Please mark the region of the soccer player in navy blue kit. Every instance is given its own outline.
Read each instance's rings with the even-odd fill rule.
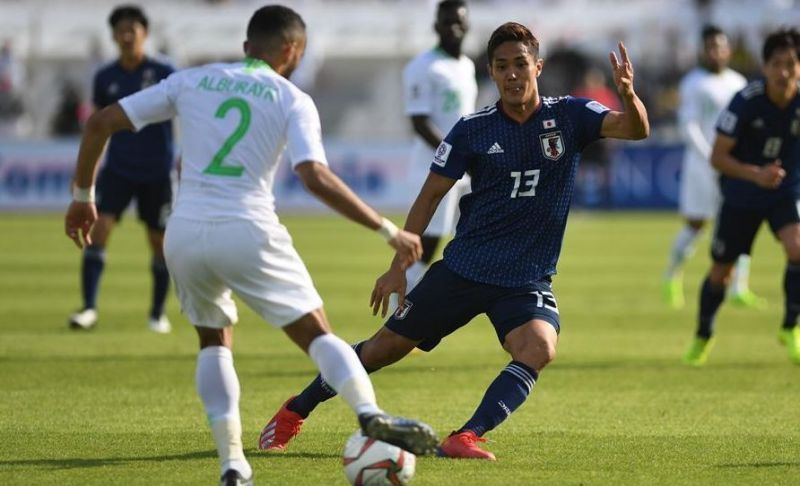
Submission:
[[[139,218],[145,223],[152,253],[151,270],[153,278],[152,304],[148,321],[149,330],[160,333],[169,333],[172,327],[163,312],[169,285],[169,276],[163,254],[163,241],[165,226],[172,200],[171,172],[173,167],[173,138],[171,121],[149,126],[137,133],[116,133],[108,144],[105,164],[101,170],[97,186],[97,208],[99,216],[90,234],[91,244],[86,247],[83,253],[81,277],[83,308],[69,317],[69,324],[74,329],[88,329],[94,327],[98,319],[96,300],[105,261],[105,248],[112,229],[132,200],[136,199]],[[94,79],[93,101],[97,109],[110,105],[122,98],[159,82],[175,70],[169,65],[145,56],[144,45],[148,30],[148,19],[138,6],[126,5],[114,9],[109,18],[114,40],[119,49],[119,58],[97,72]]]
[[[773,32],[765,40],[762,53],[764,78],[753,82],[737,93],[718,120],[716,137],[711,156],[712,165],[721,173],[721,189],[723,198],[711,247],[712,265],[701,287],[698,324],[694,339],[683,359],[685,363],[696,366],[704,365],[714,341],[714,318],[723,301],[734,263],[740,254],[749,254],[761,223],[766,220],[775,236],[782,244],[788,262],[784,274],[785,310],[783,325],[779,331],[779,341],[785,345],[791,361],[800,365],[800,333],[796,327],[800,308],[800,161],[800,94],[797,87],[800,82],[800,32],[792,29]]]
[[[399,292],[401,305],[375,335],[354,347],[368,372],[396,362],[416,347],[429,352],[445,337],[484,312],[490,318],[500,343],[512,358],[488,388],[474,415],[440,445],[441,454],[448,457],[495,460],[494,454],[479,447],[484,434],[497,426],[526,400],[544,367],[554,358],[560,327],[559,312],[551,285],[562,242],[581,149],[601,137],[642,140],[650,131],[645,108],[633,90],[633,69],[624,46],[619,44],[621,59],[610,53],[615,83],[624,105],[624,112],[612,111],[595,101],[583,98],[540,98],[536,79],[542,70],[538,41],[524,25],[508,22],[494,31],[488,43],[489,71],[499,91],[501,101],[460,119],[437,149],[429,175],[409,213],[404,229],[422,235],[442,196],[467,172],[471,175],[472,193],[462,197],[456,235],[445,249],[443,260],[436,262],[404,300],[406,281],[398,257],[377,281],[371,297],[374,312],[385,314],[391,292]],[[316,405],[334,394],[318,376],[301,394],[288,400],[263,430],[259,446],[263,449],[283,449]]]

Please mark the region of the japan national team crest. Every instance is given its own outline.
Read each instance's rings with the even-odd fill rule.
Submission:
[[[397,308],[394,313],[394,318],[397,320],[403,320],[407,315],[413,305],[411,301],[405,298],[403,305]]]
[[[543,154],[545,158],[552,160],[559,160],[565,151],[560,130],[555,132],[551,132],[540,135],[540,140]]]

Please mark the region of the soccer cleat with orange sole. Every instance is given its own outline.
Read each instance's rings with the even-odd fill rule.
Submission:
[[[478,437],[473,431],[465,431],[458,433],[454,432],[439,446],[439,455],[443,457],[470,459],[483,459],[493,461],[497,459],[493,453],[482,449],[478,446],[478,442],[484,443],[488,440],[482,437]]]
[[[293,396],[288,399],[270,420],[261,432],[259,440],[259,450],[283,451],[291,439],[298,435],[304,420],[300,415],[292,411],[287,408],[288,403],[296,397]]]

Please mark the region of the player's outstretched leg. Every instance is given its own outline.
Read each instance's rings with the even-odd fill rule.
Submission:
[[[450,435],[441,445],[438,452],[443,457],[495,460],[494,454],[479,447],[478,443],[487,441],[482,436],[487,432],[495,428],[501,423],[526,400],[538,378],[538,372],[524,363],[517,361],[511,361],[500,373],[487,389],[481,402],[470,420],[462,427]]]
[[[683,363],[693,366],[701,366],[705,364],[714,342],[713,337],[713,326],[715,316],[725,297],[725,286],[715,286],[711,281],[708,275],[702,285],[700,296],[700,301],[698,321],[698,328],[690,346],[683,358]]]
[[[394,444],[415,454],[431,453],[435,450],[436,436],[430,426],[419,422],[388,415],[378,408],[373,387],[365,370],[354,350],[342,340],[332,334],[323,334],[313,339],[308,348],[309,355],[316,364],[324,380],[344,399],[357,415],[365,435]]]
[[[287,448],[288,442],[298,435],[303,422],[319,404],[336,396],[336,391],[327,384],[319,373],[306,388],[298,395],[289,398],[273,416],[263,428],[259,438],[259,450],[283,451]],[[363,341],[353,346],[356,355],[360,357],[360,350],[364,343]],[[364,367],[368,374],[374,369]]]

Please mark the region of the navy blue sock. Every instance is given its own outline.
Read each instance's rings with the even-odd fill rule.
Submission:
[[[287,404],[287,408],[305,418],[315,409],[317,405],[338,395],[323,379],[319,373],[310,384],[298,395]],[[354,344],[353,348],[359,358],[361,349],[363,347],[364,341]],[[366,373],[372,373],[378,369],[369,369],[365,367]]]
[[[800,313],[800,264],[788,263],[785,272],[784,281],[785,303],[785,315],[783,325],[783,329],[792,329],[797,325],[798,317]]]
[[[707,339],[713,335],[713,325],[716,314],[725,297],[725,286],[715,287],[710,281],[709,277],[706,277],[701,288],[700,299],[698,325],[696,336]]]
[[[169,286],[169,275],[166,263],[163,257],[153,257],[151,264],[151,271],[153,278],[153,291],[152,298],[151,317],[157,319],[164,313],[164,306]]]
[[[99,286],[100,279],[104,268],[105,258],[105,251],[102,246],[94,245],[90,245],[84,249],[82,257],[82,266],[81,275],[82,293],[84,309],[89,308],[93,309],[96,308],[96,302]]]
[[[495,428],[520,406],[524,403],[534,386],[538,377],[537,371],[518,361],[512,361],[505,367],[487,389],[481,402],[471,418],[458,432],[469,430],[480,436]]]

